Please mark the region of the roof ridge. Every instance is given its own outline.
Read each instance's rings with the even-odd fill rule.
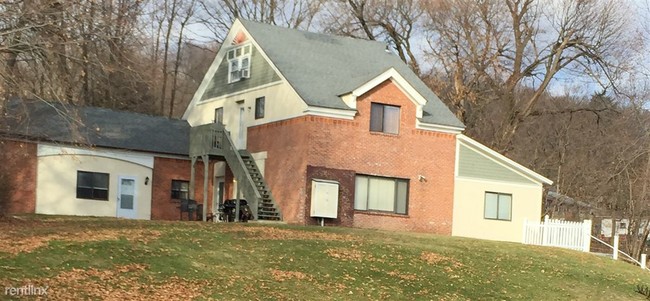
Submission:
[[[357,37],[339,35],[331,33],[321,32],[316,32],[303,29],[286,27],[280,25],[276,25],[257,21],[240,18],[237,19],[246,27],[247,23],[265,27],[269,29],[285,31],[289,31],[309,34],[332,38],[343,39],[362,42],[366,42],[372,44],[379,44],[384,46],[388,46],[388,43],[383,41],[373,40]]]

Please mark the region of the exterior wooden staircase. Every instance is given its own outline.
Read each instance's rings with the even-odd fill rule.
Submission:
[[[250,153],[244,149],[239,151],[248,173],[252,179],[261,198],[257,205],[258,210],[257,215],[258,219],[263,220],[281,220],[279,209],[275,203],[270,191],[259,169]]]
[[[282,220],[281,212],[274,199],[270,190],[252,156],[247,150],[238,150],[231,139],[229,134],[222,123],[213,123],[190,128],[190,155],[193,163],[200,157],[204,162],[212,158],[216,158],[225,161],[232,172],[244,197],[247,201],[251,209],[256,220],[261,220],[278,221]],[[192,175],[194,172],[194,166],[192,166]]]

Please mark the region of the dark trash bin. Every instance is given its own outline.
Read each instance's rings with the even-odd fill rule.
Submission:
[[[253,219],[252,212],[245,199],[230,199],[223,202],[223,212],[225,217],[225,221],[230,222],[235,221],[236,207],[237,201],[239,201],[240,208],[239,221],[243,222],[247,222],[249,220]]]

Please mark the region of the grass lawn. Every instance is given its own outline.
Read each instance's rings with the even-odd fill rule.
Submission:
[[[451,237],[342,228],[303,227],[279,225],[221,223],[134,221],[105,218],[87,218],[23,216],[20,219],[0,219],[0,289],[30,285],[35,287],[48,286],[47,299],[176,300],[395,300],[644,300],[644,296],[635,292],[637,284],[650,284],[650,273],[634,266],[589,254],[565,250]],[[11,298],[2,291],[0,298]]]

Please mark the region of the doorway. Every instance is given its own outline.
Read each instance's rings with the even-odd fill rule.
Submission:
[[[136,192],[135,185],[136,181],[135,177],[120,176],[118,179],[118,185],[117,208],[117,218],[124,218],[135,219],[136,217]]]

